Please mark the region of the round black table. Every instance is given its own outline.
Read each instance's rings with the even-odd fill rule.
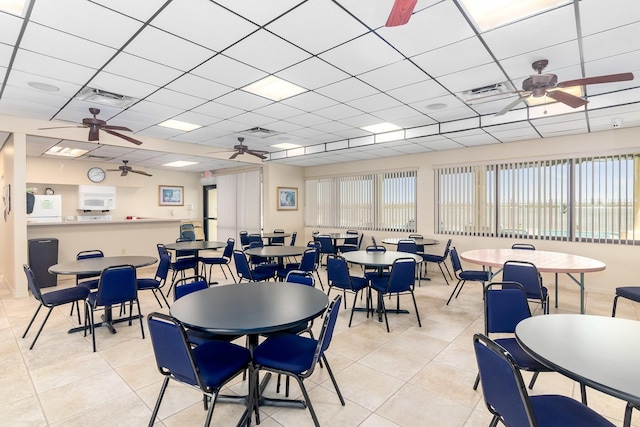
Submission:
[[[149,256],[108,256],[104,257],[88,258],[76,260],[55,264],[49,267],[48,271],[53,274],[73,275],[84,274],[92,274],[99,275],[105,268],[121,265],[132,265],[137,268],[148,266],[157,262],[157,258]],[[129,318],[113,319],[111,306],[106,306],[102,322],[96,323],[95,327],[107,326],[113,334],[117,332],[112,324],[130,320]],[[74,327],[67,332],[71,333],[84,331],[84,327]]]
[[[247,335],[248,348],[252,353],[258,341],[259,334],[274,332],[288,328],[300,322],[309,321],[319,316],[328,307],[328,298],[326,294],[312,287],[297,284],[283,283],[248,283],[244,284],[219,285],[189,294],[179,299],[171,306],[170,313],[188,327],[228,335]],[[260,405],[283,406],[305,408],[304,401],[260,398]],[[246,404],[246,397],[219,396],[219,400],[223,401]],[[265,388],[271,374],[267,374],[260,386],[261,391]],[[253,375],[250,375],[248,380],[252,381]],[[243,420],[249,415],[245,412]]]
[[[245,249],[244,251],[247,255],[254,256],[259,256],[267,258],[278,258],[278,264],[283,265],[283,258],[289,256],[297,256],[302,254],[309,248],[305,246],[294,246],[287,245],[283,246],[268,246]]]
[[[426,246],[437,245],[441,242],[435,239],[421,238],[411,238],[407,237],[405,238],[388,238],[382,239],[382,243],[388,244],[397,245],[399,241],[404,240],[411,240],[415,242],[419,246]]]
[[[640,352],[640,322],[621,318],[576,314],[550,314],[531,317],[520,322],[515,329],[516,338],[525,351],[548,367],[580,383],[628,402],[634,406],[640,406],[640,371],[637,366],[638,356]],[[628,421],[625,416],[625,425],[629,426]]]
[[[209,250],[223,248],[228,244],[226,242],[208,241],[184,241],[182,242],[170,243],[164,245],[166,249],[171,250],[189,250],[197,252],[201,250]]]

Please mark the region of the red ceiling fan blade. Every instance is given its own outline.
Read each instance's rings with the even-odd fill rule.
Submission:
[[[409,20],[412,14],[418,0],[395,0],[394,4],[385,26],[390,27],[402,25],[406,24]]]
[[[593,77],[572,80],[561,82],[556,85],[558,87],[569,87],[581,85],[597,84],[615,82],[625,81],[629,81],[634,79],[633,73],[621,73],[619,74],[605,75]]]
[[[579,97],[570,94],[560,90],[554,91],[547,91],[546,95],[551,98],[555,100],[563,103],[573,108],[577,108],[586,105],[588,101]]]
[[[141,141],[119,133],[109,129],[107,129],[105,127],[104,131],[110,134],[126,140],[137,145],[141,145],[142,143]]]

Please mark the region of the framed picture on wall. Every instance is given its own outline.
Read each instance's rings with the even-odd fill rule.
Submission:
[[[298,189],[293,187],[278,187],[277,191],[278,195],[277,208],[279,210],[298,210]]]
[[[177,186],[159,185],[159,206],[184,206],[184,186]]]

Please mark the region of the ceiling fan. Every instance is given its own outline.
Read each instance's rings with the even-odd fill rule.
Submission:
[[[560,102],[573,108],[577,108],[586,105],[589,101],[561,90],[553,90],[555,89],[566,88],[576,86],[634,80],[634,75],[631,73],[624,73],[598,76],[558,82],[557,74],[542,74],[542,72],[548,64],[548,60],[538,60],[533,63],[532,68],[538,72],[532,75],[523,81],[522,90],[514,92],[520,94],[518,98],[512,102],[496,114],[496,116],[504,115],[518,104],[525,101],[530,96],[537,98],[546,96]]]
[[[406,24],[409,20],[412,14],[418,0],[395,0],[391,12],[385,25],[386,27],[390,27],[402,25]]]
[[[255,150],[249,149],[249,147],[243,144],[244,137],[238,137],[239,144],[233,146],[233,150],[234,150],[233,154],[228,159],[234,159],[238,156],[246,153],[254,156],[264,160],[268,157],[264,155],[270,152],[262,150]],[[210,153],[215,153],[214,151]]]
[[[97,118],[96,116],[100,113],[100,109],[96,108],[88,108],[93,117],[85,118],[82,121],[82,125],[41,128],[38,130],[56,129],[61,128],[84,127],[89,128],[88,141],[99,141],[99,131],[101,130],[105,132],[128,141],[137,145],[142,145],[141,141],[115,131],[126,131],[133,132],[128,127],[109,125],[105,121]]]
[[[152,174],[150,174],[144,171],[135,170],[130,166],[128,166],[128,160],[123,160],[124,164],[118,167],[118,169],[107,169],[107,171],[113,171],[117,172],[119,171],[121,172],[120,176],[127,176],[129,172],[130,172],[147,176],[152,176]]]

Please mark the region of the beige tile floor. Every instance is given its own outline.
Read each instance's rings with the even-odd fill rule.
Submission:
[[[341,406],[325,369],[318,368],[307,382],[313,404],[322,425],[376,427],[487,426],[491,418],[483,403],[481,391],[472,391],[476,368],[471,342],[472,335],[483,330],[481,290],[478,284],[468,283],[459,297],[449,305],[444,304],[453,287],[447,287],[439,272],[431,272],[432,281],[415,288],[422,324],[419,328],[412,309],[409,315],[389,315],[391,332],[387,334],[384,324],[355,312],[352,328],[348,328],[349,310],[341,310],[333,341],[327,355],[346,401],[346,406]],[[156,368],[149,338],[142,340],[138,323],[129,328],[125,322],[117,326],[118,333],[113,335],[101,328],[97,330],[97,353],[92,352],[90,338],[65,332],[77,322],[69,313],[69,307],[55,309],[34,349],[28,349],[35,330],[24,340],[21,336],[37,305],[33,298],[14,299],[8,288],[0,288],[0,426],[147,426],[162,379]],[[206,415],[198,392],[173,382],[167,391],[156,422],[157,426],[201,426]],[[261,407],[262,426],[311,427],[312,421],[307,410]],[[557,373],[540,374],[533,393],[555,393],[579,398],[579,386]],[[621,426],[625,403],[590,389],[589,406]],[[578,313],[578,289],[562,278],[559,310],[552,307],[552,312]],[[243,409],[238,405],[219,403],[214,413],[212,425],[231,426],[236,424]],[[608,316],[611,309],[612,295],[586,293],[587,313]],[[639,305],[622,300],[619,305],[619,316],[638,320]],[[161,310],[149,291],[141,294],[143,314]],[[224,393],[243,394],[246,384],[238,377]],[[266,395],[275,395],[274,380],[266,389]],[[292,397],[300,396],[299,390],[292,381]],[[62,280],[58,287],[73,285],[71,280]],[[152,275],[153,269],[142,270],[141,275]],[[215,277],[223,283],[224,279],[218,269]],[[634,421],[640,426],[640,414],[634,414]],[[409,296],[401,304],[410,308]],[[353,302],[349,294],[348,306]]]

